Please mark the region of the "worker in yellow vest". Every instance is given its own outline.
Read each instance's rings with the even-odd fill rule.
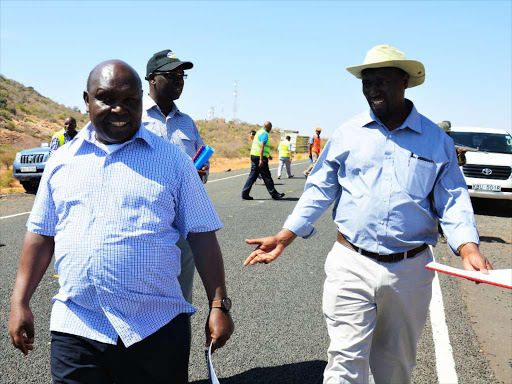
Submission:
[[[272,128],[271,121],[264,122],[263,128],[256,132],[251,149],[251,170],[242,191],[242,200],[254,200],[249,194],[252,186],[260,174],[271,197],[276,200],[281,199],[284,195],[284,193],[278,193],[275,188],[271,175],[268,163],[270,157],[269,134]]]
[[[315,131],[315,135],[310,139],[309,144],[309,149],[310,157],[312,160],[312,162],[306,171],[304,171],[304,175],[307,177],[311,172],[318,159],[319,155],[321,151],[321,141],[320,136],[322,129],[318,126]]]
[[[288,178],[292,178],[295,176],[291,172],[291,161],[293,157],[292,145],[290,136],[286,136],[286,139],[281,141],[279,148],[279,163],[277,175],[277,179],[280,179],[281,177],[283,166],[286,165],[286,169]]]
[[[58,131],[54,132],[51,139],[50,146],[49,156],[51,156],[55,151],[66,143],[70,141],[77,135],[78,131],[76,131],[76,121],[74,117],[69,117],[64,120],[64,128]]]

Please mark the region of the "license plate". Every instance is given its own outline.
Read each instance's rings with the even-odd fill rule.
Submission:
[[[30,166],[26,167],[21,167],[21,172],[36,172],[36,167],[34,166]]]
[[[474,184],[472,187],[473,190],[491,191],[495,191],[497,192],[501,191],[501,186],[497,185],[479,184]]]

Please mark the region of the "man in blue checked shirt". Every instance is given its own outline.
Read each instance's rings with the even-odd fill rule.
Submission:
[[[405,98],[405,89],[424,83],[425,68],[420,62],[406,59],[404,54],[394,47],[382,45],[368,51],[364,64],[346,69],[362,81],[362,90],[370,106],[370,111],[356,116],[337,129],[323,151],[307,181],[303,195],[282,229],[276,236],[246,241],[250,244],[258,244],[258,248],[246,259],[244,264],[268,263],[276,259],[297,236],[308,238],[315,234],[314,222],[334,202],[333,218],[338,230],[337,239],[325,263],[326,280],[324,285],[323,310],[331,342],[328,351],[328,363],[324,372],[324,383],[350,383],[365,384],[373,381],[378,384],[410,383],[412,370],[415,364],[417,344],[426,321],[434,272],[423,268],[433,259],[429,246],[437,242],[437,223],[439,219],[453,252],[462,257],[465,270],[479,270],[485,273],[493,267],[478,249],[479,240],[470,199],[463,177],[459,169],[452,139],[435,124],[419,113],[413,103]]]
[[[146,79],[149,84],[149,95],[144,96],[142,122],[145,128],[179,147],[192,159],[204,143],[192,118],[178,109],[174,101],[180,97],[184,87],[184,80],[187,76],[184,71],[193,68],[193,63],[180,61],[171,50],[164,50],[156,53],[149,59],[146,69]],[[185,299],[192,305],[193,280],[195,269],[193,255],[186,238],[180,237],[177,243],[181,253],[181,272],[178,278]],[[208,161],[198,172],[203,182],[207,183],[209,163]]]
[[[190,159],[180,149],[151,133],[141,125],[142,103],[141,80],[135,71],[124,62],[113,60],[99,64],[90,72],[84,97],[91,121],[70,144],[57,151],[47,164],[27,227],[28,231],[23,245],[18,273],[11,301],[9,332],[13,345],[25,354],[34,348],[34,321],[29,302],[54,253],[60,288],[54,299],[51,318],[51,371],[55,383],[187,383],[190,340],[188,317],[196,310],[183,297],[177,278],[180,271],[180,254],[176,244],[180,235],[189,240],[210,304],[210,311],[206,325],[206,344],[220,349],[230,337],[234,328],[229,312],[231,304],[226,291],[222,256],[215,233],[222,225]]]

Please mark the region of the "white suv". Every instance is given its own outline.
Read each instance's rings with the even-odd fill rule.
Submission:
[[[469,151],[465,154],[466,158],[466,164],[461,167],[465,179],[471,196],[476,197],[496,199],[505,199],[512,200],[512,137],[510,133],[505,130],[499,129],[480,128],[472,127],[452,127],[448,133],[453,139],[455,144],[478,149],[478,153]]]

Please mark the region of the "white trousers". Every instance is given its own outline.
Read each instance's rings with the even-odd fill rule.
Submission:
[[[410,383],[412,371],[416,362],[416,348],[426,321],[428,309],[432,294],[432,282],[435,273],[423,267],[433,259],[429,248],[412,258],[393,263],[378,262],[351,250],[336,242],[328,256],[325,265],[326,279],[324,285],[323,310],[330,339],[328,351],[328,363],[324,372],[324,384],[336,384],[340,383],[363,384],[374,383],[379,384]]]
[[[291,171],[291,160],[290,158],[286,159],[281,159],[280,157],[279,162],[277,174],[278,177],[281,177],[283,166],[286,165],[286,169],[288,177],[292,176]]]

